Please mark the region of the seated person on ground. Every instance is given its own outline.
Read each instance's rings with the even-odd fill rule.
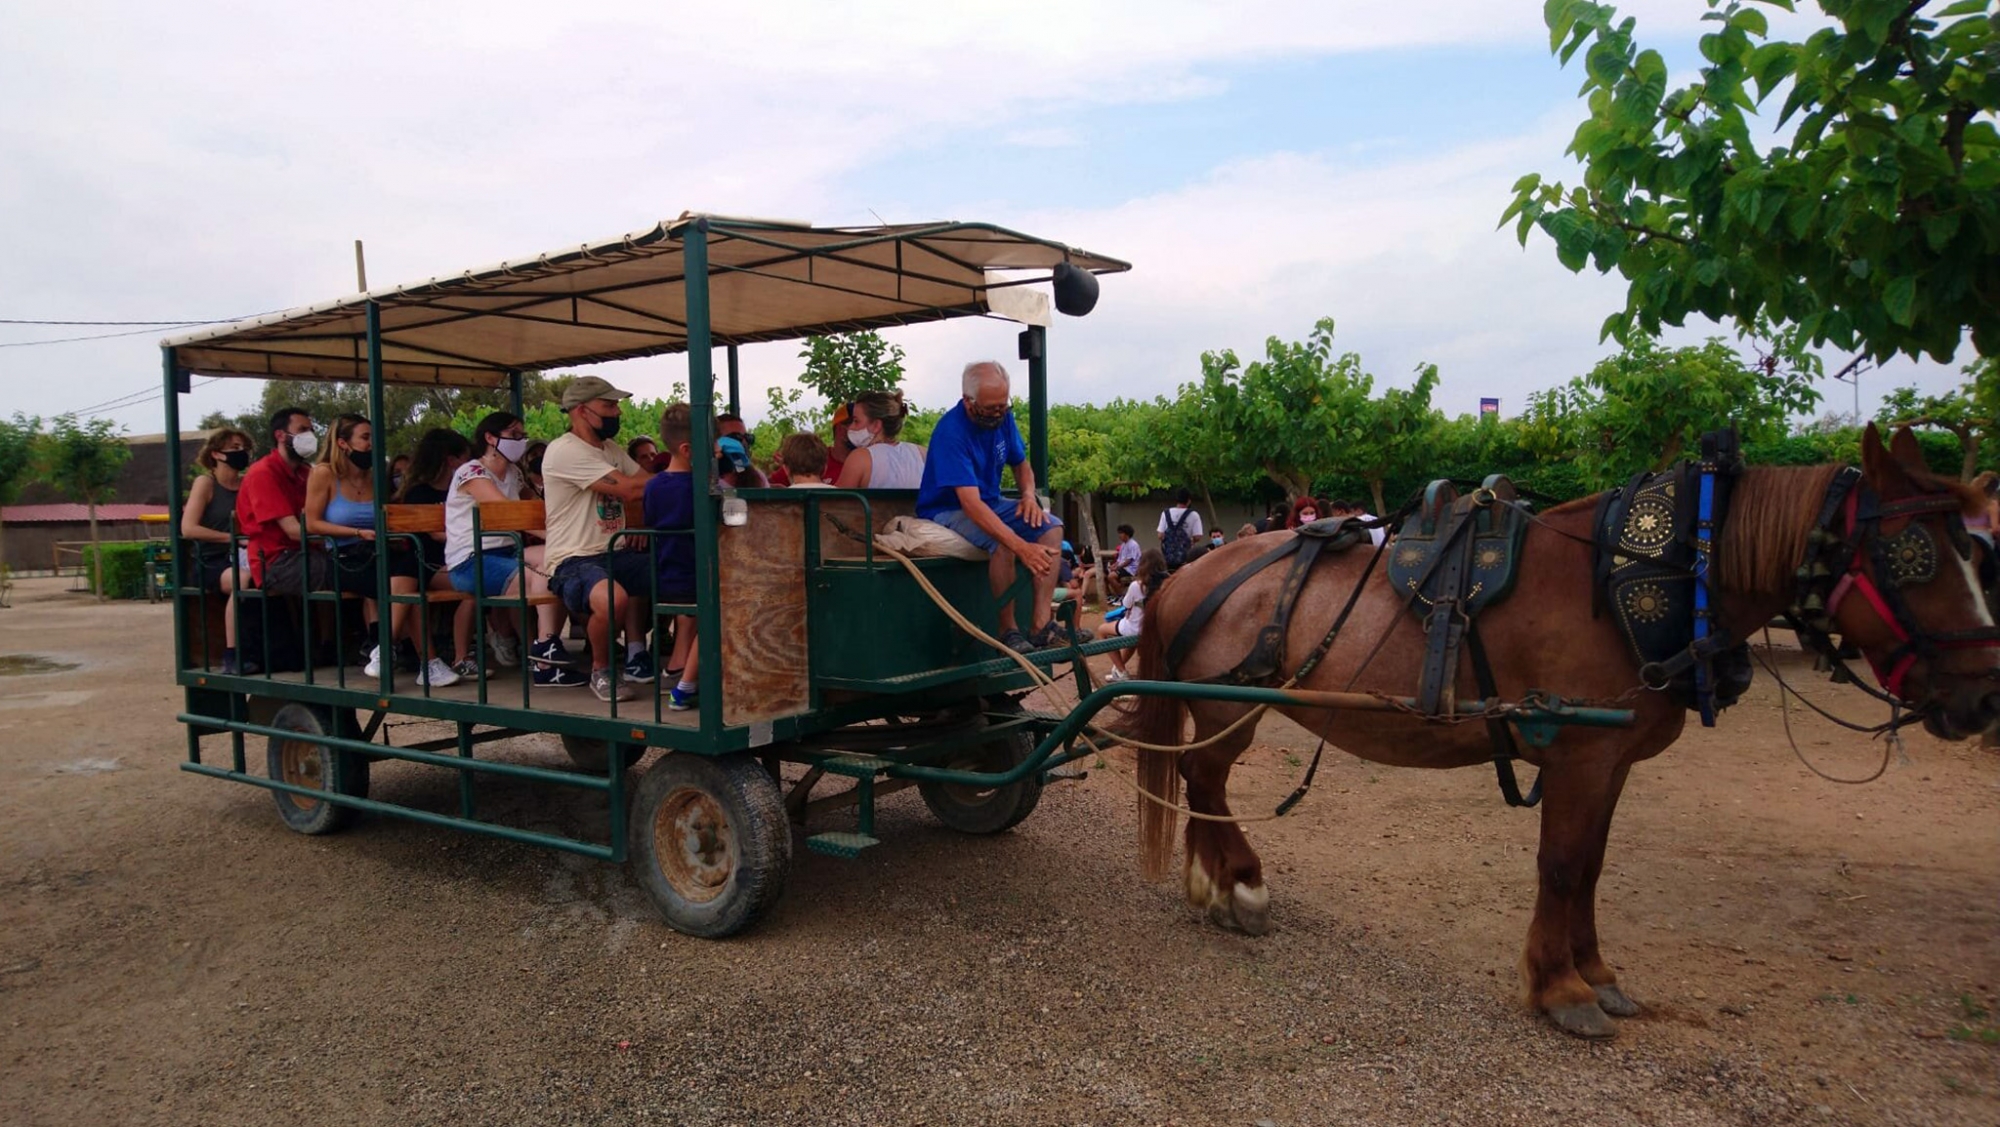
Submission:
[[[899,436],[908,415],[908,409],[899,391],[875,391],[859,396],[851,406],[851,420],[845,435],[853,451],[845,460],[836,483],[842,489],[914,489],[921,485],[926,452],[924,446],[900,441]]]
[[[360,415],[339,415],[317,463],[309,472],[304,512],[307,537],[332,537],[333,553],[325,553],[317,541],[308,552],[276,561],[266,586],[274,592],[335,591],[359,596],[368,639],[376,639],[382,598],[377,582],[377,532],[373,474],[372,424]],[[389,616],[395,648],[391,664],[417,675],[420,686],[441,687],[455,683],[459,676],[436,655],[424,660],[415,645],[424,633],[413,604],[391,603]],[[387,546],[390,594],[416,594],[418,587],[416,553]],[[379,677],[383,658],[378,641],[370,645],[364,676]]]
[[[1137,637],[1142,629],[1145,599],[1167,578],[1168,571],[1163,553],[1158,549],[1147,549],[1142,555],[1137,579],[1128,586],[1121,602],[1125,612],[1115,620],[1108,620],[1100,624],[1096,632],[1097,639],[1106,639],[1117,636]],[[1104,677],[1105,682],[1125,680],[1128,676],[1126,650],[1120,649],[1109,653],[1115,668]]]
[[[1371,520],[1376,519],[1367,510],[1366,506],[1357,501],[1347,500],[1337,500],[1331,503],[1331,511],[1329,515],[1361,520]],[[1383,528],[1370,528],[1368,532],[1373,546],[1380,547],[1387,537],[1387,530]]]
[[[550,589],[575,616],[587,616],[592,691],[602,700],[612,699],[610,663],[615,655],[623,657],[618,699],[633,699],[633,684],[653,682],[655,671],[644,640],[647,632],[644,599],[651,587],[651,564],[647,554],[611,550],[612,539],[625,529],[625,501],[639,499],[649,479],[614,440],[622,418],[621,402],[631,396],[597,376],[583,376],[569,385],[560,401],[571,428],[548,446],[542,465],[546,494],[546,558]],[[623,626],[626,643],[622,656],[614,650],[615,624]]]
[[[548,594],[547,578],[540,568],[542,545],[527,545],[525,562],[521,556],[522,544],[513,534],[487,534],[475,551],[474,520],[478,503],[522,500],[525,477],[518,463],[528,445],[520,417],[498,410],[482,418],[474,428],[473,445],[480,455],[462,464],[453,474],[447,496],[445,561],[453,590],[485,597],[518,598],[524,579],[529,597]],[[543,627],[533,649],[543,660],[536,661],[532,676],[535,687],[578,687],[586,683],[584,675],[568,667],[566,653],[558,664],[550,648],[561,649],[554,636],[553,603],[534,608]],[[492,642],[496,665],[518,667],[522,632],[515,608],[494,606]]]
[[[238,583],[250,581],[241,552],[232,551],[231,528],[239,491],[250,462],[251,439],[247,433],[231,428],[220,428],[211,433],[195,460],[202,471],[191,484],[181,520],[181,537],[193,542],[192,561],[197,569],[196,582],[202,591],[224,594],[225,646],[222,657],[222,672],[233,675],[239,672],[236,645],[235,591]]]
[[[1142,550],[1136,541],[1136,534],[1132,525],[1122,524],[1117,527],[1118,544],[1113,564],[1112,575],[1114,579],[1129,579],[1137,575]]]
[[[697,498],[692,443],[692,408],[686,403],[674,403],[663,412],[661,428],[667,466],[649,482],[644,491],[643,514],[649,528],[666,531],[693,530]],[[663,603],[692,606],[697,600],[695,577],[696,547],[690,534],[654,537],[659,598]],[[698,651],[696,647],[697,618],[689,613],[675,615],[673,647],[662,682],[672,682],[668,706],[673,711],[687,711],[697,705]],[[786,441],[787,449],[795,439],[815,437],[796,434]],[[798,481],[795,475],[794,485],[823,484]]]
[[[393,500],[400,505],[444,505],[453,473],[471,457],[471,444],[455,430],[437,427],[423,434],[412,458],[407,462],[403,481]],[[419,540],[418,566],[420,582],[427,589],[445,591],[453,590],[445,562],[446,533],[427,533]],[[476,664],[470,648],[471,628],[474,622],[474,609],[468,601],[453,604],[452,653],[445,659],[461,677],[476,674]]]
[[[815,434],[803,432],[790,435],[781,443],[778,454],[779,464],[784,468],[790,487],[813,487],[827,488],[831,485],[825,478],[829,455],[827,446]]]
[[[1012,583],[1017,558],[1033,576],[1033,621],[1026,635],[1019,629],[1012,600],[1000,606],[1001,641],[1022,653],[1058,644],[1061,632],[1052,619],[1051,599],[1057,577],[1061,522],[1041,507],[1023,443],[1010,408],[1010,380],[1003,366],[994,360],[967,364],[962,377],[962,400],[942,416],[933,431],[915,509],[917,516],[945,525],[991,556],[989,577],[993,594],[1001,596]],[[1021,492],[1018,500],[1004,500],[1000,494],[1001,473],[1011,467]]]

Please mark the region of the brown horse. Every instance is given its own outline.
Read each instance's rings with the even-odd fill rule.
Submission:
[[[1983,511],[1974,490],[1927,472],[1907,429],[1886,449],[1872,425],[1864,436],[1862,486],[1882,502],[1882,516],[1856,535],[1866,596],[1840,599],[1832,621],[1937,735],[1962,739],[2000,717],[2000,652],[1972,562],[1952,549],[1966,540],[1950,522]],[[1639,1012],[1599,952],[1594,900],[1613,812],[1632,764],[1662,753],[1680,734],[1688,711],[1667,693],[1645,692],[1631,701],[1636,722],[1623,729],[1565,728],[1547,749],[1521,748],[1524,759],[1540,767],[1543,793],[1536,904],[1520,965],[1525,1001],[1566,1031],[1585,1037],[1612,1037],[1615,1017]],[[1639,682],[1639,667],[1609,618],[1593,616],[1592,501],[1554,507],[1529,526],[1515,592],[1478,619],[1502,699],[1518,700],[1531,689],[1583,700],[1619,698]],[[1720,627],[1744,639],[1793,602],[1800,568],[1838,467],[1747,468],[1736,482],[1713,579]],[[1379,568],[1372,572],[1333,650],[1297,688],[1414,693],[1423,650],[1422,628]],[[1450,768],[1488,764],[1493,751],[1483,724],[1434,725],[1409,715],[1284,708],[1285,714],[1339,748],[1367,760],[1399,766]],[[1257,854],[1234,822],[1189,820],[1183,873],[1188,899],[1218,923],[1259,935],[1269,928],[1269,896]],[[1149,602],[1138,654],[1140,679],[1166,677],[1164,650],[1207,592],[1276,542],[1260,537],[1213,552],[1178,573]],[[1270,620],[1284,568],[1268,568],[1240,587],[1203,627],[1176,676],[1191,682],[1224,674],[1250,649],[1259,626]],[[1151,794],[1173,801],[1184,778],[1190,810],[1226,817],[1228,773],[1255,733],[1248,724],[1212,745],[1181,754],[1139,751],[1140,781]],[[1296,670],[1330,627],[1368,561],[1367,550],[1323,558],[1294,610],[1283,671]],[[1188,712],[1198,741],[1226,729],[1247,711],[1247,704],[1143,697],[1123,721],[1123,735],[1160,745],[1181,743]],[[1926,525],[1938,550],[1932,577],[1881,597],[1866,539],[1893,535],[1914,524]],[[1140,799],[1141,860],[1149,878],[1164,877],[1172,855],[1176,814]],[[1461,662],[1456,692],[1463,701],[1480,698],[1467,662]],[[1898,649],[1913,634],[1924,644]]]

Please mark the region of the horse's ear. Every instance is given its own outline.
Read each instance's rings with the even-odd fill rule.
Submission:
[[[1861,446],[1863,474],[1879,494],[1900,496],[1913,491],[1913,485],[1901,462],[1882,442],[1879,429],[1872,421],[1864,430]]]
[[[1896,430],[1889,447],[1890,453],[1894,460],[1907,470],[1917,473],[1928,473],[1929,471],[1911,427],[1905,426]]]

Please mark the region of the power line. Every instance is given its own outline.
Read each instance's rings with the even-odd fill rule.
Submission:
[[[59,344],[152,334],[158,331],[157,326],[120,332],[33,341],[9,342],[0,342],[0,348],[9,348]],[[191,327],[211,322],[186,322],[174,323],[172,327]]]
[[[135,392],[106,402],[62,413],[68,415],[85,415],[105,411],[125,409],[163,398],[164,389],[154,389],[149,391]],[[217,382],[222,377],[213,377],[189,384],[191,390]]]
[[[57,320],[0,318],[0,324],[51,326],[171,326],[223,323],[236,318],[216,319],[189,319],[162,321],[152,320]]]

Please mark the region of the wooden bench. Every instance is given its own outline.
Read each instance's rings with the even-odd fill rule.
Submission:
[[[478,502],[478,527],[482,533],[517,533],[540,532],[546,527],[545,505],[541,500]],[[442,534],[446,531],[444,506],[440,504],[389,504],[382,506],[386,528],[390,534]],[[473,596],[463,592],[426,590],[425,595],[430,603],[451,603],[469,601]],[[645,528],[642,506],[639,501],[628,501],[624,505],[627,527]],[[554,604],[560,601],[554,594],[530,595],[526,601],[533,606]]]

